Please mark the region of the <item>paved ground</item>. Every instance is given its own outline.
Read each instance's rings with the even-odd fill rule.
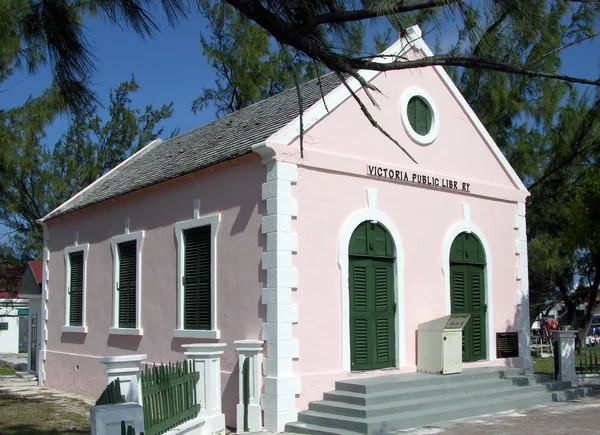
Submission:
[[[527,410],[511,411],[472,418],[436,425],[396,432],[392,435],[527,435],[531,434],[550,435],[593,435],[600,434],[600,389],[595,388],[596,395],[592,398],[586,400],[540,406]],[[43,398],[59,401],[76,412],[89,413],[89,407],[94,405],[95,399],[51,389],[39,387],[36,381],[26,377],[13,376],[9,377],[0,377],[0,393],[8,393],[35,398]],[[10,361],[14,363],[22,362],[18,356],[8,357],[4,354],[0,354],[0,360]],[[263,431],[260,435],[270,435]]]

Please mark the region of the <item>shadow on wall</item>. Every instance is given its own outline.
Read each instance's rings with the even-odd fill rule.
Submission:
[[[62,332],[61,335],[61,343],[77,344],[79,345],[84,344],[85,340],[86,340],[87,334],[76,333],[70,332]]]
[[[227,420],[227,425],[231,427],[235,426],[236,406],[239,400],[239,358],[235,365],[231,374],[228,378],[226,383],[222,389],[222,412],[227,416],[232,416],[233,421]]]
[[[530,352],[529,333],[525,337],[523,331],[529,331],[530,326],[529,321],[529,296],[524,294],[521,300],[521,304],[516,305],[515,315],[512,323],[507,320],[506,325],[505,332],[517,332],[518,334],[520,358],[505,358],[505,366],[510,367],[516,367],[521,366],[526,363],[526,358],[530,356]],[[497,357],[499,359],[504,359],[499,357]]]
[[[107,341],[107,346],[130,351],[136,352],[138,350],[140,343],[142,339],[142,336],[128,335],[121,335],[109,334]]]

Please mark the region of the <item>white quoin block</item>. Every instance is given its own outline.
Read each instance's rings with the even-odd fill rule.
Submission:
[[[262,304],[266,305],[269,304],[292,304],[292,289],[288,287],[279,287],[277,288],[263,288],[262,293]]]
[[[274,377],[288,377],[293,376],[293,361],[292,357],[284,358],[269,357],[264,359],[264,370],[265,376]]]
[[[276,232],[272,233],[267,233],[267,251],[294,251],[294,252],[298,250],[298,235],[295,233],[289,233]]]
[[[297,199],[293,198],[287,198],[277,197],[275,198],[271,198],[266,200],[267,206],[267,214],[272,215],[278,214],[294,216],[298,216],[298,203]]]
[[[262,269],[265,270],[276,268],[281,268],[288,269],[292,268],[292,251],[279,251],[263,252],[262,255]]]
[[[292,376],[290,377],[279,377],[277,378],[265,377],[264,382],[264,387],[265,394],[280,396],[283,395],[292,395],[301,393],[301,380],[299,376]]]
[[[520,216],[526,216],[526,207],[525,203],[518,203],[517,206],[517,214]]]
[[[298,323],[298,305],[294,303],[290,304],[276,303],[278,304],[267,304],[267,322],[272,323]]]
[[[291,183],[288,181],[278,180],[274,180],[262,184],[262,199],[266,200],[270,198],[280,197],[284,197],[288,198],[291,197]]]
[[[295,164],[286,163],[282,162],[276,162],[267,166],[267,172],[266,181],[283,180],[291,182],[296,182],[298,177],[297,168]]]
[[[237,425],[237,432],[247,431],[252,432],[259,432],[262,427],[262,418],[260,400],[261,376],[263,345],[263,341],[253,340],[240,340],[233,343],[237,346],[239,357],[239,402],[236,409]],[[243,368],[246,361],[249,361],[248,379],[249,385],[249,397],[247,407],[244,403],[244,379]],[[245,427],[244,420],[244,415],[247,411],[247,427]]]
[[[205,419],[206,423],[204,427],[205,433],[211,434],[218,432],[225,432],[225,417],[222,412],[221,381],[221,358],[226,344],[222,343],[196,343],[181,345],[186,350],[184,353],[188,360],[193,360],[195,365],[195,369],[199,374],[199,380],[197,384],[197,399],[201,405],[199,417]]]
[[[292,232],[292,215],[270,215],[268,216],[263,216],[261,222],[261,230],[263,234],[274,232]]]
[[[294,268],[290,269],[284,269],[276,268],[267,270],[267,286],[270,288],[278,288],[282,287],[287,288],[298,288],[298,270]]]
[[[296,338],[291,340],[281,341],[273,341],[267,342],[267,354],[271,359],[271,357],[280,358],[299,358],[299,342]]]
[[[267,322],[263,323],[262,336],[263,340],[271,341],[288,340],[292,340],[292,323],[270,323]]]
[[[297,421],[298,415],[298,411],[279,411],[275,412],[269,411],[264,411],[264,415],[265,429],[272,432],[284,432],[286,424]]]
[[[126,402],[134,402],[142,406],[141,375],[141,362],[148,357],[146,354],[138,354],[136,355],[114,356],[101,358],[99,361],[107,366],[105,372],[108,377],[108,384],[119,378],[121,392],[124,397]]]
[[[559,331],[553,331],[552,336],[557,342],[557,350],[560,359],[559,364],[559,372],[558,376],[561,381],[569,381],[573,386],[577,386],[577,380],[575,358],[575,341],[576,331],[564,330]]]

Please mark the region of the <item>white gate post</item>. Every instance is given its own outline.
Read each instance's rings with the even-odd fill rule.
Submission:
[[[126,402],[135,402],[142,406],[141,375],[141,362],[148,357],[146,354],[138,354],[136,355],[114,356],[101,358],[99,362],[106,365],[105,373],[108,375],[108,384],[118,378],[120,383],[121,392],[124,397]]]
[[[263,341],[259,340],[239,340],[234,342],[237,346],[237,350],[239,354],[239,402],[236,409],[237,425],[237,433],[244,431],[244,390],[243,369],[244,363],[248,358],[249,362],[249,390],[248,419],[248,432],[259,432],[262,428],[262,422],[261,409],[259,401],[260,395],[260,388],[261,370],[263,347]]]
[[[576,331],[566,330],[559,330],[557,331],[551,331],[554,339],[556,336],[557,345],[554,351],[558,353],[559,363],[559,372],[558,376],[561,381],[570,381],[573,386],[577,386],[577,381],[575,357],[575,343]]]
[[[195,369],[199,374],[199,378],[196,389],[197,393],[197,399],[201,406],[200,412],[198,417],[206,420],[203,432],[208,434],[221,433],[225,433],[225,417],[222,411],[221,370],[220,363],[225,343],[196,343],[181,345],[186,350],[185,354],[188,360],[194,360]]]

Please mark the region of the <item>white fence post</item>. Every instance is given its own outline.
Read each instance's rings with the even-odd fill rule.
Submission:
[[[259,401],[260,395],[260,388],[261,370],[263,347],[263,341],[257,340],[239,340],[234,342],[237,346],[237,350],[239,354],[239,402],[236,409],[237,425],[237,433],[244,431],[244,390],[243,367],[246,360],[249,359],[249,390],[248,419],[248,423],[247,427],[249,432],[259,432],[262,428],[262,422],[261,409]]]
[[[139,354],[137,355],[114,356],[101,358],[100,362],[106,365],[105,373],[108,375],[108,384],[118,378],[120,383],[121,392],[124,397],[126,402],[135,402],[142,406],[141,373],[141,362],[148,357],[146,354]]]
[[[186,350],[185,354],[188,360],[194,360],[195,365],[195,369],[199,374],[199,379],[197,385],[197,399],[201,406],[199,418],[207,419],[203,429],[203,433],[210,434],[225,432],[225,417],[222,410],[221,372],[220,367],[221,357],[226,344],[222,343],[197,343],[181,345]]]
[[[558,353],[559,363],[559,372],[558,376],[561,381],[569,381],[572,385],[577,386],[576,364],[575,361],[575,343],[576,331],[564,330],[560,330],[556,331],[551,331],[554,339],[556,336],[557,345],[554,351]]]

